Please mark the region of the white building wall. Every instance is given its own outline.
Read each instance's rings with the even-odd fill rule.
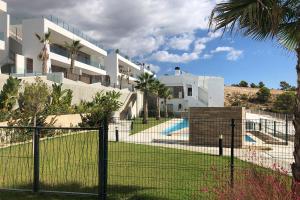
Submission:
[[[115,53],[111,53],[106,56],[104,61],[107,74],[110,78],[110,81],[111,85],[117,85],[119,84],[118,77],[118,63],[117,54]]]
[[[208,80],[208,106],[211,107],[224,107],[224,79],[222,78],[216,77]]]
[[[38,60],[38,56],[41,51],[43,46],[38,40],[35,35],[35,33],[36,33],[42,36],[46,33],[44,21],[41,17],[36,19],[29,19],[23,20],[22,26],[23,26],[22,30],[23,40],[22,38],[23,44],[22,49],[23,55],[25,58],[29,58],[33,59],[33,72],[41,73],[42,71],[42,61]]]
[[[20,74],[25,73],[25,57],[21,55],[17,54],[16,53],[15,64],[16,68],[16,72],[14,73]]]
[[[0,32],[3,32],[4,40],[1,40],[0,53],[0,66],[1,66],[7,62],[8,62],[9,50],[9,32],[10,16],[5,12],[0,12]],[[0,72],[1,74],[1,70]]]

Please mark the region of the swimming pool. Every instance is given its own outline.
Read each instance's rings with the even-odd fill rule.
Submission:
[[[256,142],[251,136],[247,135],[245,135],[245,140],[246,142],[250,142],[255,143]]]
[[[188,128],[189,126],[189,122],[187,118],[185,118],[181,120],[177,123],[173,125],[172,125],[164,130],[163,130],[162,134],[165,135],[172,135],[173,132],[180,131],[181,129]]]

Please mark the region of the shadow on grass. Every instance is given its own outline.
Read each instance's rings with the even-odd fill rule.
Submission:
[[[78,183],[74,183],[51,185],[41,183],[40,188],[41,192],[37,194],[31,192],[13,191],[0,191],[0,200],[15,200],[19,199],[26,200],[75,200],[79,199],[90,200],[94,200],[98,199],[98,196],[92,194],[97,194],[98,187],[86,187]],[[108,185],[108,200],[167,200],[171,199],[164,198],[157,196],[153,196],[153,190],[151,194],[147,194],[147,190],[155,189],[153,188],[147,188],[138,186],[114,185]],[[31,183],[26,185],[19,185],[14,188],[31,188]],[[72,192],[79,193],[87,193],[85,194],[72,194]],[[60,194],[59,192],[67,192],[70,194],[62,193]],[[53,192],[46,192],[48,191],[55,191]]]

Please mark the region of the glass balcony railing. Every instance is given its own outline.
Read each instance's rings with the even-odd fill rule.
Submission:
[[[88,36],[78,29],[70,25],[64,21],[60,19],[57,17],[51,15],[49,16],[43,16],[43,18],[45,18],[61,27],[67,30],[80,37],[89,42],[102,49],[104,49],[102,45],[96,40]]]
[[[4,41],[4,32],[0,32],[0,40]]]
[[[63,56],[68,58],[69,56],[67,51],[61,48],[59,48],[55,46],[51,46],[50,51],[53,53]],[[79,62],[95,67],[103,70],[105,69],[103,65],[100,63],[94,61],[88,60],[77,60],[77,62]]]

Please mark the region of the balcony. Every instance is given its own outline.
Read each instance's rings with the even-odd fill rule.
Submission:
[[[50,50],[51,52],[62,56],[65,57],[69,58],[69,55],[68,51],[64,48],[56,45],[51,45]],[[88,65],[95,67],[99,69],[105,70],[105,68],[101,63],[95,62],[94,62],[89,59],[87,59],[79,58],[75,60],[78,62],[80,62],[85,64]]]
[[[97,41],[88,36],[78,29],[70,25],[64,21],[60,19],[57,17],[51,15],[49,16],[43,16],[43,18],[48,19],[50,21],[63,28],[80,37],[96,46],[102,49],[104,49],[102,45]]]

